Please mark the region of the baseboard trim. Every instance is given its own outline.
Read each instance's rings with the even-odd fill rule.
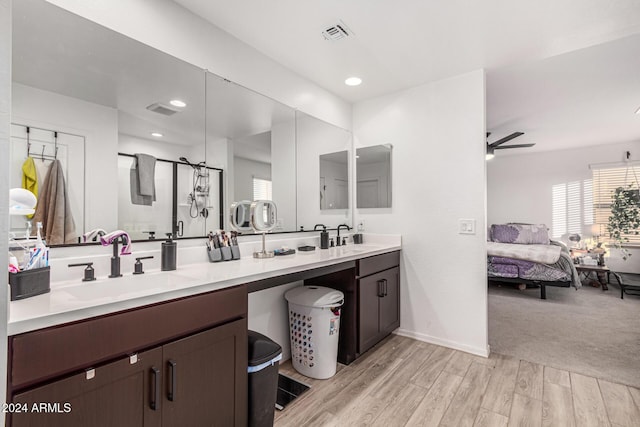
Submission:
[[[395,334],[425,342],[446,347],[484,357],[489,357],[489,345],[485,349],[459,343],[454,341],[451,341],[412,331],[402,329],[398,329],[393,333]]]

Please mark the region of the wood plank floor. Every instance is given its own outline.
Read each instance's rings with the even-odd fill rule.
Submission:
[[[313,387],[283,411],[276,411],[275,427],[300,426],[353,426],[364,425],[387,426],[578,426],[640,426],[640,389],[630,387],[493,353],[489,359],[398,336],[392,335],[349,366],[339,365],[337,374],[329,380],[314,380],[298,374],[289,361],[280,366],[280,372]]]

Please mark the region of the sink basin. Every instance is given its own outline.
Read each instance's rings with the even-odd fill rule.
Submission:
[[[66,299],[74,301],[105,300],[118,300],[124,297],[131,298],[153,294],[179,287],[186,282],[192,282],[194,278],[183,274],[172,272],[153,272],[140,275],[129,275],[119,278],[104,278],[91,282],[87,282],[56,288],[52,288],[52,294],[55,298]]]

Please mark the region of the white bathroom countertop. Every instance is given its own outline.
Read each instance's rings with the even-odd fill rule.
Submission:
[[[381,238],[365,238],[365,244],[359,245],[350,244],[346,246],[308,252],[297,251],[296,254],[265,259],[252,258],[252,251],[241,244],[242,256],[241,260],[214,263],[198,262],[178,266],[177,270],[168,272],[150,269],[142,275],[133,275],[123,270],[123,277],[112,279],[99,277],[94,282],[81,282],[82,272],[72,281],[52,282],[50,293],[10,302],[9,307],[8,335],[14,335],[129,309],[222,289],[238,285],[341,263],[401,249],[400,235]],[[297,247],[294,240],[289,247]]]

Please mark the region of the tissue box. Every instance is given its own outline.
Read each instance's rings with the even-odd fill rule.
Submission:
[[[10,301],[18,300],[46,293],[50,291],[50,266],[46,267],[21,271],[17,273],[9,273],[10,295]]]

